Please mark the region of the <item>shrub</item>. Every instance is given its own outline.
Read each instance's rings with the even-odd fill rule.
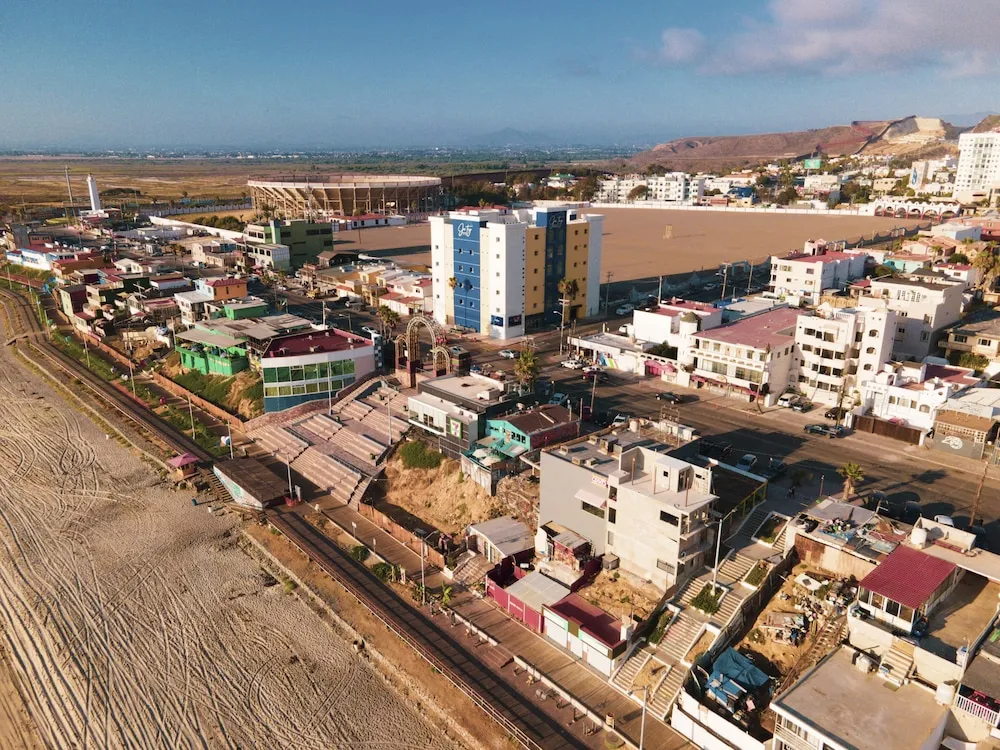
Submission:
[[[388,563],[381,562],[373,565],[371,569],[373,574],[380,580],[385,583],[387,583],[395,580],[396,576],[395,566]]]
[[[705,585],[696,597],[691,602],[692,606],[710,615],[716,613],[720,607],[720,602],[724,589],[720,587],[716,587],[714,593],[712,590],[712,584],[710,583]]]
[[[658,617],[656,624],[649,637],[650,644],[658,644],[663,638],[667,628],[674,614],[669,610],[664,610]]]
[[[350,556],[357,561],[363,563],[367,560],[370,555],[370,549],[363,545],[355,545],[350,551]]]
[[[297,584],[293,580],[289,579],[285,579],[283,582],[283,589],[285,594],[290,594],[297,588]]]
[[[400,455],[406,468],[434,469],[439,467],[443,459],[443,455],[439,452],[428,449],[422,442],[416,441],[411,441],[405,443],[399,450]]]
[[[745,581],[750,585],[756,587],[763,581],[768,571],[768,566],[766,562],[762,561],[758,561],[756,565],[751,569],[745,578]]]

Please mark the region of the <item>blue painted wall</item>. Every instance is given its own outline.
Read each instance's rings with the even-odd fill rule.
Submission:
[[[453,220],[454,272],[457,283],[454,293],[455,324],[480,332],[481,310],[480,245],[480,224],[477,219]]]

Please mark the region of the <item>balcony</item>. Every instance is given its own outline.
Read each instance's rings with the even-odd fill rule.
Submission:
[[[954,706],[959,709],[985,722],[992,727],[1000,726],[1000,713],[976,702],[967,697],[960,695],[956,695]]]
[[[775,738],[781,741],[785,747],[793,748],[796,750],[816,750],[820,745],[814,744],[790,731],[784,724],[784,720],[775,725]]]

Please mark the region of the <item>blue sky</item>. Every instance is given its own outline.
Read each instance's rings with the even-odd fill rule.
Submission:
[[[571,2],[438,3],[224,0],[154,2],[115,0],[0,0],[0,148],[44,146],[141,147],[187,145],[250,147],[302,145],[336,147],[457,144],[506,127],[541,133],[565,142],[626,143],[666,140],[678,136],[774,131],[839,124],[855,119],[1000,111],[1000,2],[994,0],[812,0]]]

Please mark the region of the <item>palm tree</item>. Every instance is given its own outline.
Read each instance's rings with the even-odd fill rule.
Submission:
[[[453,590],[451,585],[443,585],[441,589],[441,593],[440,598],[442,606],[448,606],[451,602]]]
[[[854,462],[849,462],[836,471],[844,478],[844,488],[843,495],[845,501],[850,499],[853,495],[857,485],[863,481],[865,477],[865,473],[862,467],[858,464]]]
[[[514,372],[517,379],[522,386],[532,386],[537,378],[540,368],[537,358],[534,351],[530,349],[523,349],[518,359],[515,363]]]
[[[382,305],[377,308],[376,314],[380,321],[383,329],[383,334],[392,332],[395,327],[399,322],[400,318],[399,314],[385,305]]]

